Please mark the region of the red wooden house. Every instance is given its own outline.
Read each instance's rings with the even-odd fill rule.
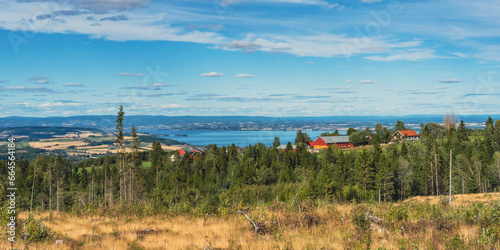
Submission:
[[[412,141],[418,140],[420,139],[420,135],[416,132],[413,130],[399,130],[401,131],[396,131],[393,135],[391,141],[393,141],[402,142],[403,140]]]
[[[207,148],[201,147],[185,147],[187,148],[182,148],[178,150],[180,156],[183,157],[187,154],[192,159],[194,159],[196,155],[202,155],[205,153],[206,149]]]
[[[322,137],[318,137],[313,143],[313,148],[318,149],[328,148],[329,146],[336,145],[336,148],[354,148],[353,144],[349,142],[349,136],[320,136]]]

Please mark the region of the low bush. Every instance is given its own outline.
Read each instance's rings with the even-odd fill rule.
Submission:
[[[47,240],[51,239],[53,235],[52,234],[50,229],[43,223],[39,220],[34,218],[34,217],[31,213],[23,223],[25,230],[26,228],[26,233],[29,241],[38,242]]]

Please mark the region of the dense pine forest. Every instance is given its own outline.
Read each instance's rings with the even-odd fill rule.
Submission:
[[[162,211],[201,214],[224,213],[235,207],[249,206],[272,201],[291,203],[314,199],[340,203],[381,202],[396,201],[419,195],[441,195],[449,193],[450,150],[452,163],[452,194],[482,193],[498,190],[500,186],[500,120],[495,122],[490,117],[484,130],[466,128],[463,121],[455,127],[455,122],[442,125],[431,123],[422,126],[420,141],[387,144],[393,131],[405,128],[399,120],[395,128],[388,128],[377,125],[373,132],[368,128],[359,132],[351,132],[351,137],[370,137],[370,145],[346,151],[330,147],[318,153],[312,153],[307,150],[303,132],[298,132],[295,151],[290,143],[284,151],[261,144],[251,145],[243,149],[233,146],[221,147],[209,145],[206,154],[189,157],[181,157],[178,152],[165,152],[156,141],[151,152],[139,152],[137,130],[132,126],[131,140],[125,140],[123,129],[125,114],[121,108],[117,118],[116,143],[120,148],[117,155],[74,163],[61,157],[39,155],[34,161],[19,159],[16,164],[17,207],[23,210],[38,210],[71,211],[113,206],[119,204]],[[3,183],[7,183],[7,161],[0,161],[0,175]],[[6,186],[2,185],[0,191],[2,199],[6,201]]]

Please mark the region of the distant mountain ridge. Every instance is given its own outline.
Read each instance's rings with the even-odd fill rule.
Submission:
[[[373,127],[376,123],[380,123],[385,126],[389,126],[400,120],[408,124],[416,124],[432,122],[439,123],[443,122],[443,116],[439,115],[419,115],[397,116],[337,116],[315,117],[276,117],[254,116],[164,116],[142,115],[133,115],[129,116],[125,116],[124,126],[129,127],[133,124],[138,127],[149,128],[163,128],[177,130],[197,129],[218,130],[236,130],[259,129],[267,129],[280,130],[288,128],[305,128],[311,130],[322,130],[327,124],[342,124],[348,126],[368,126]],[[110,130],[114,130],[116,123],[116,116],[110,115],[98,115],[94,116],[47,117],[23,117],[17,116],[0,118],[0,127],[42,126],[57,127],[77,127]],[[472,123],[483,124],[487,119],[489,115],[468,115],[466,116],[457,116],[459,120],[463,120],[467,123]],[[500,115],[491,115],[494,120],[500,119]]]

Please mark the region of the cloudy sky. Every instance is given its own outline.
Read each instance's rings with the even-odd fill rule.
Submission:
[[[0,116],[56,116],[116,114],[119,105],[123,103],[127,114],[173,115],[254,115],[277,116],[383,115],[440,114],[452,111],[459,115],[500,113],[500,42],[500,2],[496,0],[471,1],[459,0],[416,0],[412,1],[378,0],[178,0],[164,1],[132,0],[21,0],[0,0]]]

